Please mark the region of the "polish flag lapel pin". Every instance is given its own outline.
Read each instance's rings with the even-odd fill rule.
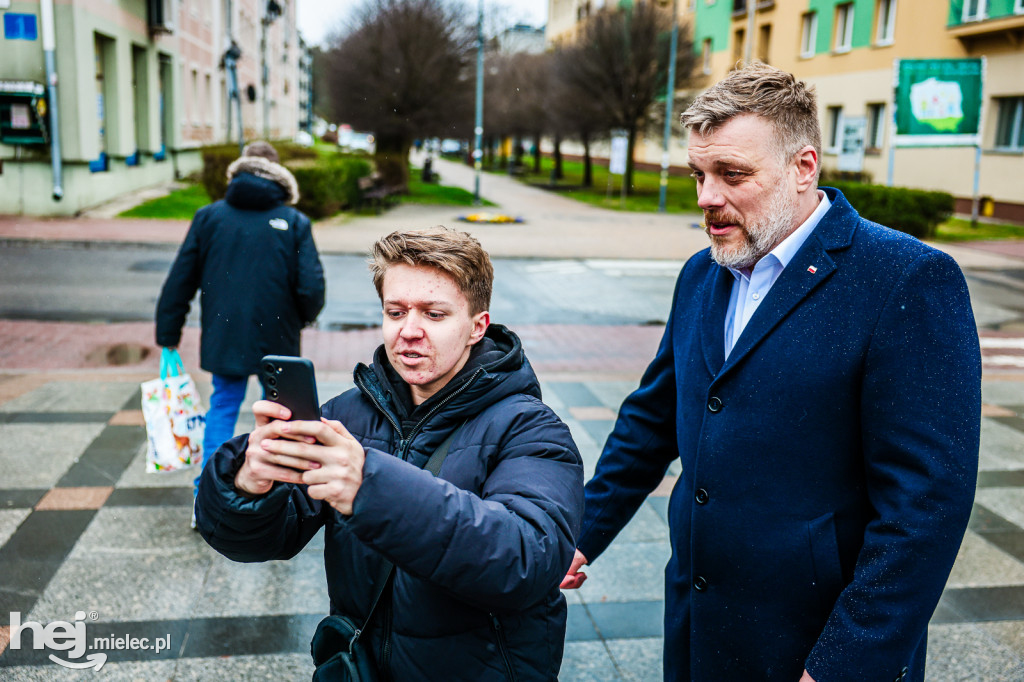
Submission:
[[[808,273],[815,274],[817,270],[816,266],[812,265],[807,268]]]

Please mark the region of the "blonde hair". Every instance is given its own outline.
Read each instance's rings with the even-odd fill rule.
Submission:
[[[444,226],[436,226],[416,231],[396,231],[380,239],[373,245],[369,265],[378,295],[383,301],[382,289],[384,276],[390,265],[403,264],[436,268],[453,279],[459,289],[467,297],[472,315],[489,309],[494,274],[490,258],[477,239],[468,233],[456,231]]]
[[[705,137],[736,116],[754,114],[763,118],[772,124],[777,134],[775,145],[782,160],[786,161],[807,145],[812,145],[820,159],[821,153],[821,135],[814,89],[787,72],[756,61],[743,68],[736,70],[697,97],[687,110],[681,115],[682,126]]]

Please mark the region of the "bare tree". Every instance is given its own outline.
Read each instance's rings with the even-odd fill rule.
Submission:
[[[388,184],[406,184],[408,180],[408,153],[416,137],[468,137],[472,124],[474,26],[461,7],[448,0],[366,0],[356,12],[349,31],[337,38],[337,42],[324,55],[327,66],[327,83],[334,116],[358,129],[372,131],[376,137],[377,168]]]
[[[583,23],[576,42],[567,49],[559,71],[565,85],[606,113],[611,127],[626,130],[628,137],[626,180],[627,191],[632,194],[633,158],[637,134],[645,125],[652,108],[665,93],[669,50],[668,46],[672,18],[668,12],[649,0],[637,0],[631,6],[607,8],[593,14]],[[695,59],[688,31],[682,25],[679,32],[676,68],[678,83],[685,82],[692,70]]]
[[[590,146],[595,142],[607,137],[608,131],[615,126],[608,110],[595,98],[585,91],[581,90],[571,77],[577,55],[575,51],[560,47],[551,53],[553,77],[553,85],[549,99],[549,113],[552,127],[556,136],[555,160],[556,174],[560,178],[560,150],[557,143],[561,137],[574,139],[581,143],[583,150],[583,169],[582,186],[593,187],[593,163]]]

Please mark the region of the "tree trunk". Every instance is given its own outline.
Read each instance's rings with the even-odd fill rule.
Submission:
[[[560,146],[561,142],[561,138],[560,134],[555,134],[553,144],[554,144],[553,155],[553,176],[555,180],[560,180],[564,178],[564,174],[562,162],[563,160]]]
[[[411,146],[411,140],[400,136],[378,136],[376,141],[375,164],[382,183],[387,186],[408,188],[409,180],[409,153]]]
[[[541,174],[541,135],[538,133],[533,136],[534,142],[534,168],[533,172],[536,174]]]
[[[584,149],[584,166],[582,183],[584,187],[593,187],[593,180],[592,159],[590,149],[590,135],[582,135],[582,142]]]

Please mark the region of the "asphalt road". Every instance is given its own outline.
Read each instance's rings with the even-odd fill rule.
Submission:
[[[6,245],[0,249],[0,319],[104,323],[152,320],[158,294],[175,255],[174,248],[155,246],[143,248],[100,244],[91,247],[38,244]],[[663,324],[670,305],[674,282],[682,262],[666,261],[495,259],[496,280],[491,309],[493,321],[505,324]],[[340,330],[377,325],[380,321],[380,306],[363,257],[324,254],[328,302],[318,321],[321,329]],[[197,305],[189,322],[195,324]]]

